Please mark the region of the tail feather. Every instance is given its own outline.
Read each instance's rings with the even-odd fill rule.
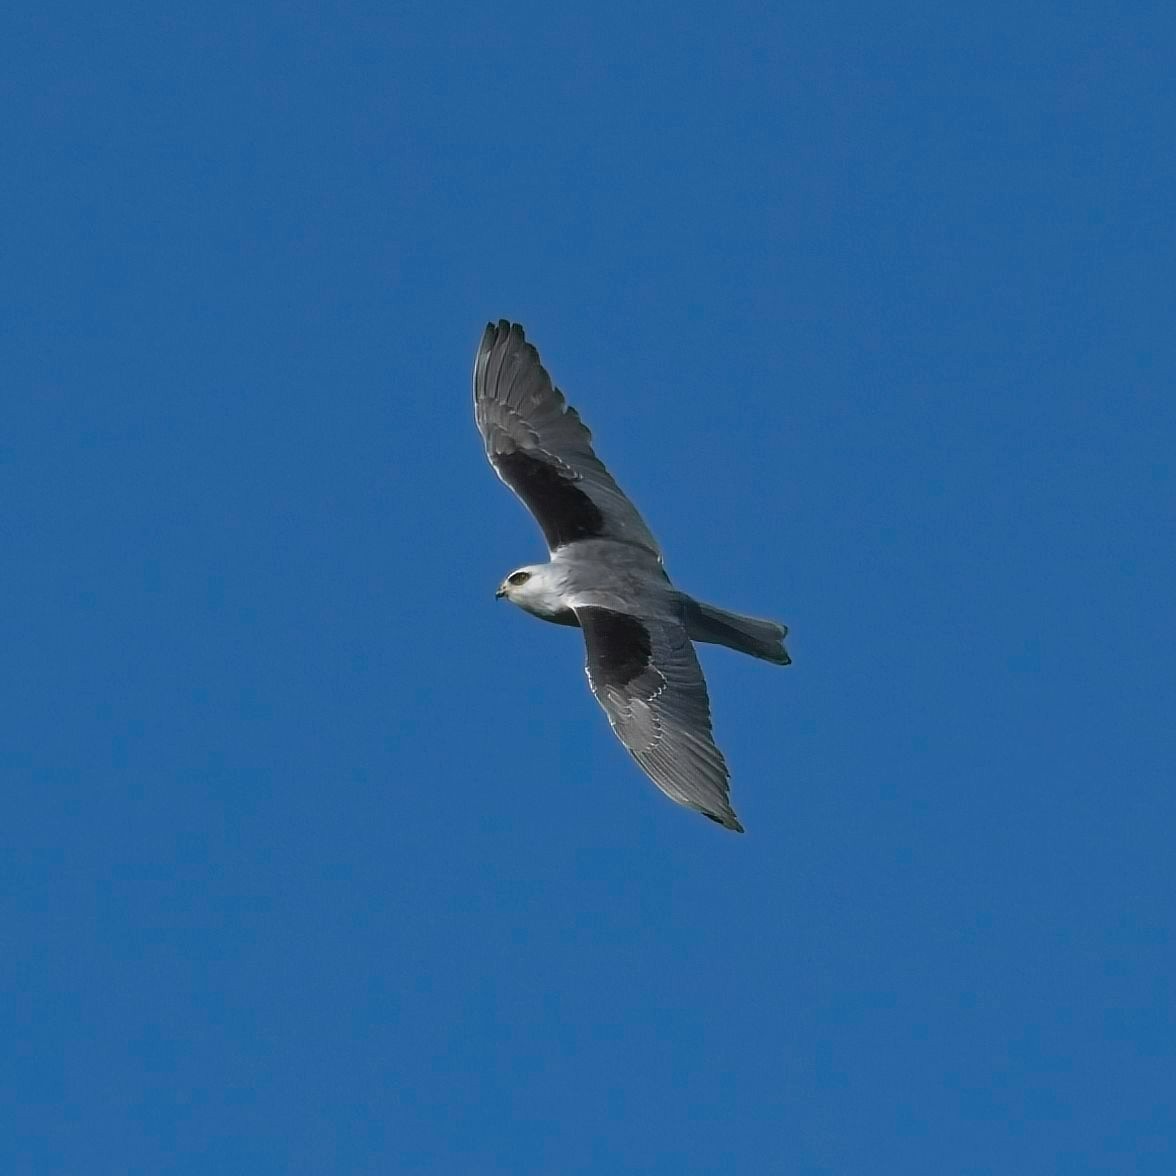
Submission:
[[[787,665],[792,662],[782,642],[788,631],[787,627],[776,622],[730,612],[702,602],[688,600],[686,608],[686,623],[689,637],[694,641],[719,644],[780,665]]]

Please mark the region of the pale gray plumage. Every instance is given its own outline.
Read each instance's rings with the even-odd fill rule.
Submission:
[[[685,627],[679,621],[641,618],[650,638],[650,663],[628,683],[609,681],[609,675],[593,673],[593,646],[600,641],[600,632],[591,618],[591,610],[577,608],[589,650],[588,676],[594,692],[604,709],[615,732],[647,774],[672,800],[702,812],[732,828],[741,828],[728,801],[728,772],[723,756],[713,741],[708,695],[701,668]]]
[[[513,456],[523,451],[540,457],[547,466],[587,495],[604,516],[604,525],[595,536],[633,542],[660,556],[658,544],[637,511],[593,452],[590,432],[550,379],[533,345],[526,342],[522,326],[504,323],[488,325],[474,365],[475,419],[484,439],[488,456],[495,469],[533,511],[534,507],[503,471]],[[538,519],[553,550],[560,545],[557,521]]]
[[[719,643],[778,664],[788,664],[783,625],[722,610],[695,600],[673,587],[662,566],[659,546],[643,520],[592,450],[590,433],[550,379],[520,326],[503,320],[487,326],[476,357],[473,382],[476,420],[492,466],[538,520],[552,554],[549,563],[520,569],[506,579],[498,592],[541,619],[584,629],[589,682],[618,737],[657,786],[672,799],[736,831],[743,830],[728,800],[728,768],[713,739],[708,694],[691,640]]]

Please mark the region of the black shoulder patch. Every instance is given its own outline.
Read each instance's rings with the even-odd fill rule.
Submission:
[[[623,687],[639,675],[652,661],[652,649],[650,633],[641,620],[628,614],[601,607],[581,607],[576,610],[585,634],[588,668],[593,683]]]
[[[562,475],[554,465],[523,450],[516,450],[510,453],[495,455],[493,459],[505,480],[520,496],[540,524],[551,550],[578,540],[599,537],[604,529],[604,520],[601,510],[574,481]]]

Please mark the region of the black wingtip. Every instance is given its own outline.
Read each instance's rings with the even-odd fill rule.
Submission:
[[[522,324],[503,318],[496,321],[488,321],[483,334],[483,340],[507,335],[514,333],[521,341],[525,339],[525,333]]]
[[[538,354],[534,347],[527,343],[525,333],[521,324],[504,318],[486,323],[477,352],[476,366],[483,361],[487,361],[497,347],[528,348],[533,354],[534,361],[539,362]]]
[[[733,812],[724,815],[716,814],[700,810],[705,817],[714,822],[736,833],[744,833],[745,829]]]

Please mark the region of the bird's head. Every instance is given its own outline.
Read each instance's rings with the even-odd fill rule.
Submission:
[[[496,598],[505,598],[526,611],[544,618],[548,618],[566,610],[560,599],[559,587],[550,573],[550,565],[530,565],[515,570],[506,577],[495,593]]]
[[[504,597],[515,603],[520,603],[535,591],[535,585],[531,584],[539,570],[536,566],[527,566],[516,570],[509,574],[502,582],[495,594],[496,598],[500,599]],[[527,590],[530,583],[532,588]]]

